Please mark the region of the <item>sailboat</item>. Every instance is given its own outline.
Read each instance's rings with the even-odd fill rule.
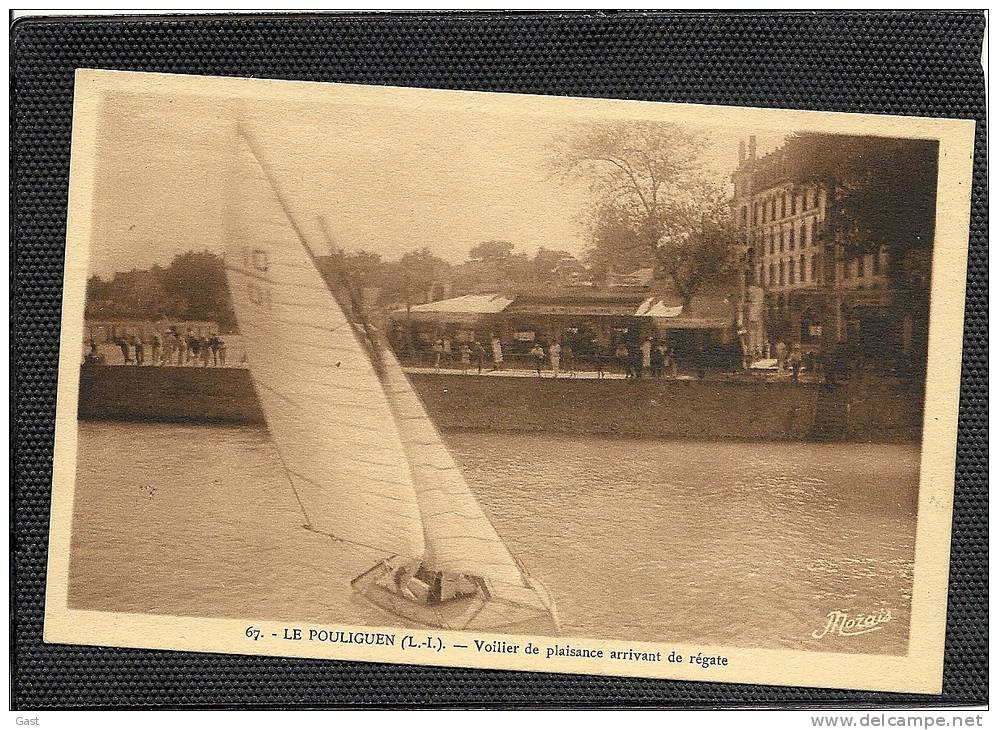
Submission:
[[[364,547],[383,557],[351,581],[352,590],[393,617],[420,626],[446,629],[558,634],[558,614],[549,593],[510,552],[483,511],[384,337],[365,319],[344,276],[338,283],[322,273],[312,243],[251,136],[239,127],[227,211],[226,274],[250,372],[271,436],[308,529],[338,541]]]

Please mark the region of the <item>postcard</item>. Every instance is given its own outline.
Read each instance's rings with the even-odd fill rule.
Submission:
[[[45,625],[46,642],[518,670],[933,693],[941,692],[974,130],[973,121],[83,70],[76,81]]]

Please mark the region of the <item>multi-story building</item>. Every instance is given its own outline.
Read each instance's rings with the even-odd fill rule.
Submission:
[[[888,279],[887,249],[847,256],[828,215],[829,191],[809,173],[806,151],[790,143],[764,156],[757,156],[755,136],[740,144],[738,167],[733,174],[734,190],[732,209],[742,245],[740,332],[745,346],[753,357],[767,356],[777,340],[813,351],[830,348],[849,340],[877,337],[883,346],[911,346],[912,324],[884,324],[884,313],[893,301]]]

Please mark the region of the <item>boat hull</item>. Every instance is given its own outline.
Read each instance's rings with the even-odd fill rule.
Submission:
[[[472,630],[523,634],[556,635],[560,633],[558,617],[545,588],[537,581],[527,576],[522,595],[515,598],[496,597],[478,594],[431,604],[414,601],[384,586],[390,579],[392,568],[386,560],[351,581],[351,585],[357,593],[389,614],[421,627],[458,631]]]

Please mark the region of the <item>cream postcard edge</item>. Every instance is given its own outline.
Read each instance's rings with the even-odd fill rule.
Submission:
[[[45,642],[489,668],[926,693],[941,693],[945,629],[968,239],[975,125],[974,121],[738,107],[708,107],[668,103],[279,81],[82,70],[77,72],[66,252],[44,634]],[[774,119],[829,131],[936,138],[940,141],[935,241],[931,288],[928,360],[909,647],[907,656],[841,654],[795,650],[764,650],[684,645],[681,641],[654,643],[566,637],[552,638],[455,634],[436,630],[435,634],[515,644],[573,642],[592,649],[619,650],[641,646],[651,650],[724,655],[728,666],[699,670],[683,665],[625,667],[603,661],[567,659],[555,663],[521,654],[464,654],[454,657],[407,654],[380,646],[285,642],[265,647],[246,636],[250,625],[275,636],[292,625],[283,622],[80,611],[67,608],[70,536],[76,461],[76,421],[80,369],[75,343],[82,341],[84,300],[95,168],[97,107],[102,93],[114,90],[167,94],[225,94],[253,99],[274,98],[349,103],[485,105],[509,113],[580,113],[590,117],[630,115],[676,121],[707,107],[734,126]],[[375,632],[370,626],[335,626],[346,631]],[[401,636],[408,631],[392,627],[382,630]],[[297,624],[303,630],[332,628]]]

